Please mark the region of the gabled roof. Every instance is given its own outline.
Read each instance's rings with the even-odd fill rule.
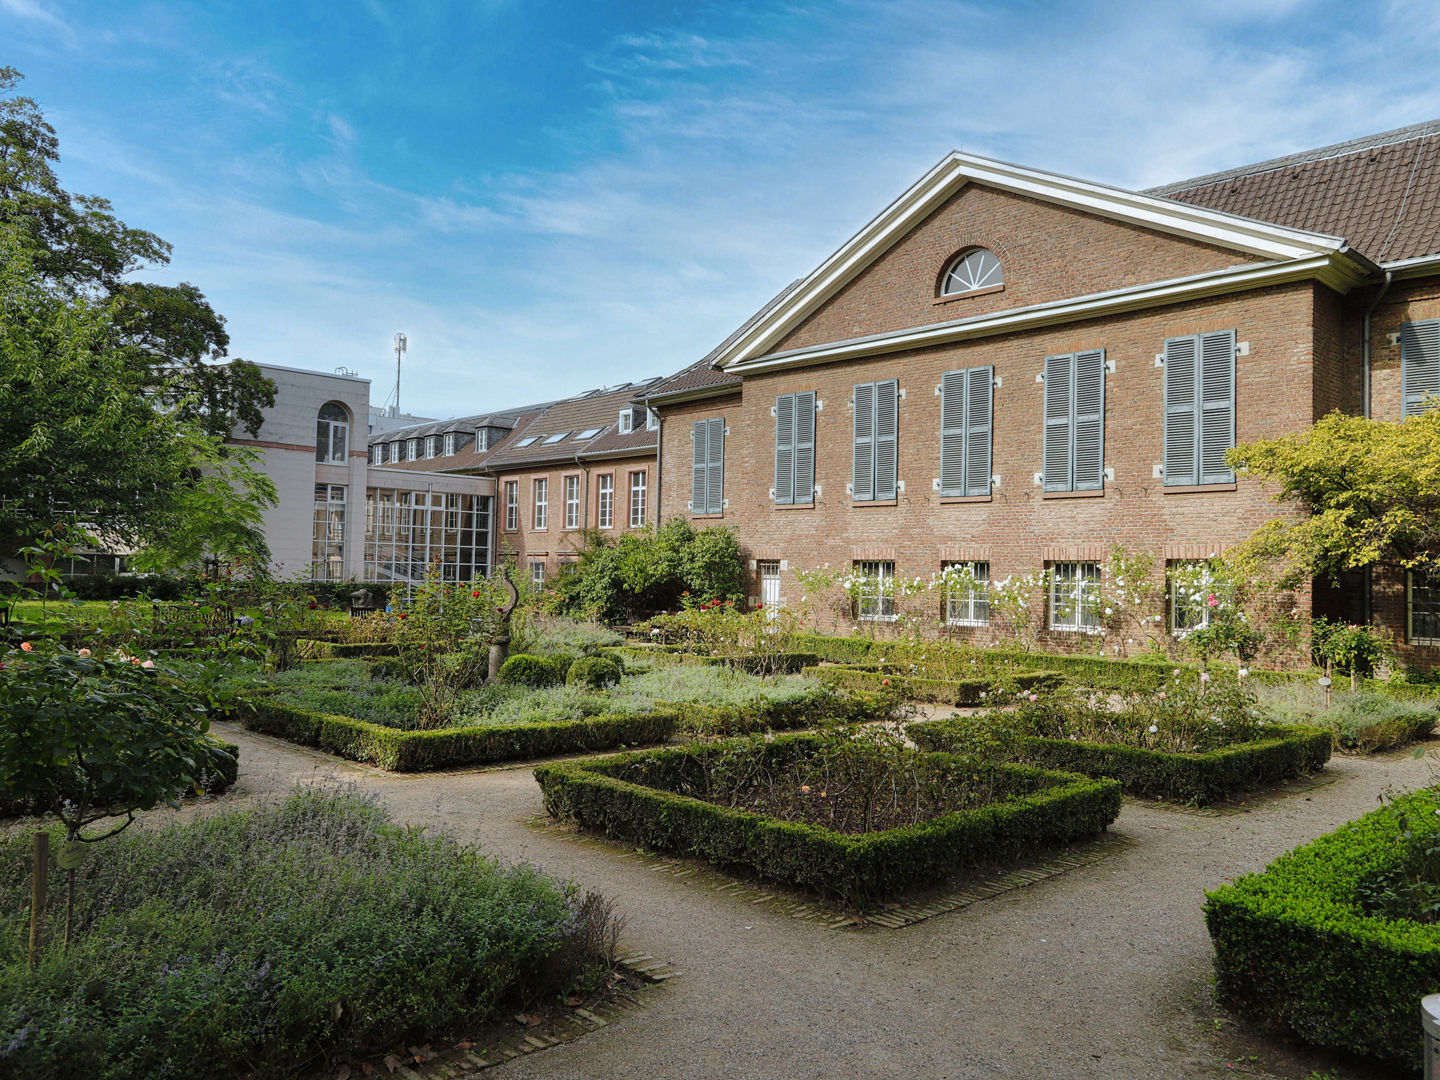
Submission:
[[[1377,263],[1390,263],[1440,253],[1440,121],[1432,121],[1150,189],[1148,194],[1295,227],[1343,235],[1353,247]]]
[[[1304,264],[1309,276],[1330,276],[1330,284],[1345,289],[1366,272],[1361,259],[1353,266],[1344,257],[1347,248],[1342,238],[1285,226],[959,152],[952,152],[817,268],[714,351],[711,363],[728,368],[763,357],[825,302],[965,185],[975,183],[1266,259],[1262,265]]]

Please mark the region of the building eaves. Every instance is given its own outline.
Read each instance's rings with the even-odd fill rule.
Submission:
[[[583,458],[591,446],[615,431],[619,410],[629,407],[635,398],[644,396],[660,378],[652,378],[641,382],[593,390],[555,403],[534,419],[523,430],[517,429],[484,464],[486,471],[531,468]],[[594,428],[597,434],[580,441],[575,435]],[[547,444],[546,439],[562,433],[566,438]],[[537,441],[523,447],[518,444],[533,436]],[[644,452],[644,444],[637,444],[637,451]]]

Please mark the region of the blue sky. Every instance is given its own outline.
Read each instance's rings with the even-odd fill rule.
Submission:
[[[15,66],[61,136],[61,178],[72,191],[108,196],[127,223],[154,231],[175,245],[172,265],[142,277],[196,283],[228,319],[236,356],[325,371],[343,365],[371,378],[377,404],[393,384],[392,333],[403,329],[411,340],[401,406],[443,418],[671,372],[701,356],[784,284],[807,272],[948,151],[956,148],[1124,186],[1146,186],[1440,116],[1434,58],[1440,50],[1440,6],[1432,2],[968,3],[943,2],[723,3],[368,0],[323,3],[0,0],[0,63]]]

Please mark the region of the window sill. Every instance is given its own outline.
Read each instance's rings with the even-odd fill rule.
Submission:
[[[813,501],[802,503],[788,503],[784,504],[778,503],[773,504],[773,508],[777,510],[809,510],[815,508],[815,503]]]
[[[693,519],[718,520],[724,517],[723,512],[719,513],[698,513],[692,512],[688,515]]]
[[[866,622],[895,622],[899,619],[897,615],[859,615],[857,621]]]
[[[939,501],[941,506],[952,505],[957,505],[989,503],[993,501],[993,495],[983,495],[981,496],[942,496]]]
[[[1232,492],[1237,490],[1237,485],[1234,481],[1229,483],[1193,485],[1180,485],[1163,487],[1162,491],[1166,494],[1184,494],[1218,492]]]
[[[1067,626],[1055,626],[1053,625],[1048,627],[1048,631],[1056,633],[1069,633],[1082,634],[1088,636],[1096,636],[1102,634],[1102,628],[1098,628]]]
[[[1005,286],[1001,283],[999,284],[959,293],[945,295],[935,298],[930,302],[935,306],[948,304],[958,301],[1003,291]]]
[[[1419,647],[1440,647],[1440,639],[1422,638],[1410,638],[1406,644]]]
[[[852,500],[852,508],[878,507],[893,507],[898,506],[898,499],[876,500]]]
[[[1041,499],[1046,500],[1074,499],[1089,498],[1102,498],[1105,494],[1104,488],[1093,490],[1069,491],[1058,491],[1042,492]]]
[[[969,620],[957,619],[951,619],[946,621],[944,625],[952,627],[962,627],[981,628],[990,626],[988,621]]]

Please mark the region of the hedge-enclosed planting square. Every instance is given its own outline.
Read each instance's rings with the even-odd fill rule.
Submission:
[[[721,864],[746,866],[765,878],[795,884],[861,905],[941,880],[966,865],[988,865],[1104,830],[1118,816],[1121,796],[1118,783],[1019,765],[996,765],[948,754],[915,751],[867,737],[795,735],[763,739],[734,739],[702,746],[634,752],[597,760],[550,764],[535,770],[549,814],[623,839]]]

